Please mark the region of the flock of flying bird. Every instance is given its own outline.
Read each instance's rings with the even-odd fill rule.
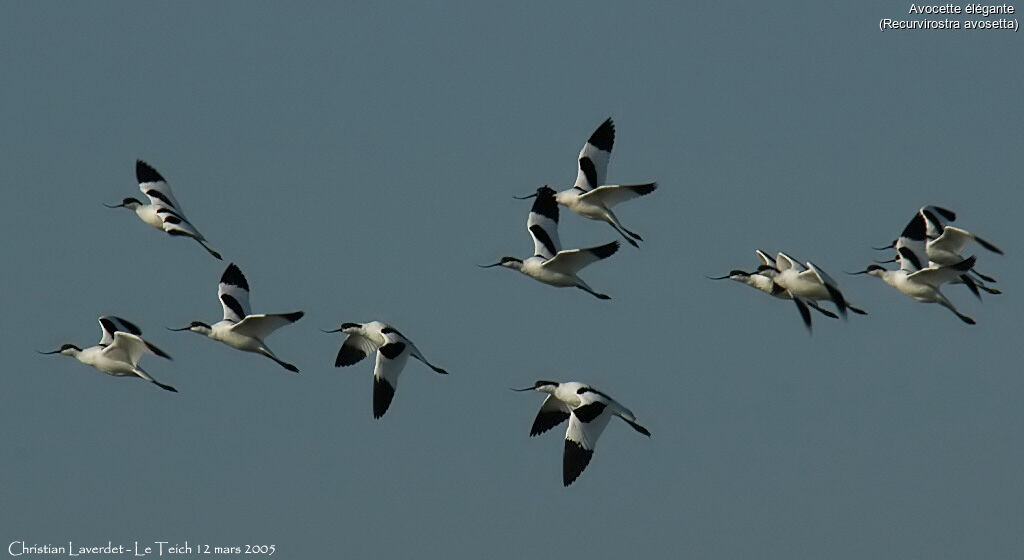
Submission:
[[[484,268],[499,266],[516,270],[540,282],[558,287],[576,287],[602,300],[610,297],[593,289],[577,275],[586,266],[615,254],[621,245],[618,241],[584,249],[562,249],[558,231],[560,205],[588,219],[605,221],[635,248],[643,237],[625,227],[613,211],[615,205],[654,192],[657,183],[611,185],[604,183],[616,131],[610,117],[597,128],[580,150],[575,185],[559,192],[545,185],[521,199],[535,198],[526,223],[534,245],[533,255],[523,259],[507,256]],[[998,248],[968,231],[947,225],[957,217],[951,210],[928,205],[916,213],[898,238],[884,249],[894,249],[897,256],[856,273],[876,276],[912,299],[943,305],[971,325],[975,320],[960,313],[939,290],[944,283],[963,283],[980,299],[980,290],[995,294],[1000,292],[988,285],[996,280],[974,270],[976,256],[964,258],[961,253],[971,241],[1002,255]],[[650,436],[631,411],[606,394],[583,383],[539,380],[532,386],[515,390],[547,393],[529,434],[539,435],[568,420],[563,453],[563,485],[571,485],[589,464],[598,438],[613,416],[618,416],[639,433]],[[264,341],[274,331],[302,319],[304,312],[252,314],[249,302],[249,284],[240,269],[233,262],[223,271],[217,291],[224,317],[213,325],[198,321],[172,331],[192,331],[242,351],[261,354],[289,371],[298,373],[297,367],[280,359]],[[715,279],[730,279],[747,284],[777,298],[793,300],[807,328],[811,328],[810,308],[834,319],[839,316],[818,304],[829,300],[844,318],[848,312],[867,314],[847,301],[834,280],[810,260],[803,263],[780,251],[775,258],[758,249],[760,264],[752,273],[736,270]],[[374,321],[366,323],[342,323],[339,328],[323,332],[347,334],[334,362],[336,367],[352,366],[374,352],[373,418],[382,418],[392,402],[399,377],[410,355],[442,375],[449,372],[430,363],[410,340],[386,323]],[[138,363],[146,352],[169,360],[171,356],[141,337],[141,329],[130,321],[113,315],[98,318],[103,334],[97,345],[83,349],[71,343],[45,354],[64,354],[110,375],[140,377],[170,392],[177,390],[152,378]],[[136,177],[149,204],[131,196],[120,203],[106,207],[132,209],[142,221],[171,235],[192,238],[217,260],[222,258],[183,213],[166,180],[148,163],[136,161]],[[899,263],[899,270],[886,270],[880,264]]]
[[[994,278],[975,271],[976,256],[965,257],[961,254],[970,243],[975,242],[993,253],[1004,254],[999,248],[969,231],[948,225],[957,218],[953,211],[935,206],[925,206],[915,213],[898,238],[889,245],[876,250],[895,249],[896,255],[890,260],[870,265],[865,270],[849,274],[867,274],[881,278],[884,282],[910,298],[923,303],[938,303],[951,311],[964,322],[972,325],[976,323],[974,319],[961,313],[941,291],[942,284],[963,284],[980,299],[980,291],[998,295],[1001,291],[986,284],[995,282]],[[817,301],[830,300],[845,318],[847,310],[864,315],[865,311],[849,304],[836,283],[824,270],[808,261],[804,264],[780,251],[775,258],[760,250],[756,250],[761,263],[752,273],[736,269],[727,275],[710,279],[730,279],[749,285],[777,298],[793,300],[806,326],[810,330],[812,322],[809,309],[814,309],[831,318],[839,318],[836,314],[819,306]],[[887,263],[899,263],[899,270],[889,270],[880,265]]]

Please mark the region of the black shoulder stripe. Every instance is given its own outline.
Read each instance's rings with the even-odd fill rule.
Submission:
[[[174,225],[178,225],[183,221],[179,217],[172,215],[168,215],[163,217],[163,222],[168,223]]]
[[[389,326],[382,328],[381,333],[386,334],[394,334],[398,336],[404,338],[408,339],[407,338],[394,328]]]
[[[588,143],[601,150],[609,153],[613,147],[615,131],[614,124],[611,118],[608,118],[598,127],[588,140]]]
[[[543,246],[548,250],[551,255],[555,255],[557,251],[553,241],[547,233],[545,229],[538,224],[533,224],[529,229],[536,239],[540,241]]]
[[[379,352],[387,358],[390,359],[396,359],[405,349],[407,344],[400,342],[392,342],[384,345],[380,347]]]
[[[573,414],[581,421],[585,423],[589,423],[599,416],[606,409],[606,404],[602,402],[598,401],[577,408],[573,410]]]
[[[240,303],[232,296],[229,294],[221,294],[220,298],[225,305],[230,309],[240,318],[244,318],[246,314]]]
[[[146,195],[160,200],[169,206],[174,207],[170,200],[161,192],[155,189],[148,189],[145,193]]]
[[[583,172],[586,178],[588,185],[591,189],[598,188],[596,174],[596,167],[589,157],[581,157],[579,160],[579,167]]]
[[[914,266],[916,270],[920,270],[923,268],[920,260],[916,254],[912,250],[907,247],[899,247],[898,252],[902,258],[906,259]]]
[[[582,445],[577,442],[567,439],[565,442],[563,460],[563,484],[567,486],[574,482],[583,471],[589,463],[593,455],[593,451],[585,449]]]
[[[237,286],[249,292],[249,286],[244,276],[238,267],[232,262],[226,269],[220,280],[221,283]]]
[[[374,418],[378,418],[382,417],[389,407],[393,399],[396,390],[385,379],[374,377],[373,404],[373,410]]]
[[[141,183],[166,181],[155,169],[146,163],[140,160],[137,160],[136,165],[136,171],[137,181]]]

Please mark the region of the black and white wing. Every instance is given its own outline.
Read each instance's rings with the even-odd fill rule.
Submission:
[[[806,262],[808,269],[800,274],[802,275],[811,274],[826,288],[831,300],[835,303],[841,314],[845,315],[848,304],[834,279],[829,276],[826,272],[809,261]]]
[[[563,460],[563,485],[568,486],[582,473],[589,463],[593,455],[597,440],[607,425],[612,415],[608,409],[609,402],[599,393],[591,391],[586,391],[580,394],[581,404],[573,409],[569,419],[569,423],[565,436]]]
[[[115,332],[126,332],[137,336],[141,334],[141,329],[132,323],[122,318],[114,316],[103,316],[98,319],[103,334],[99,343],[100,346],[106,346],[113,342]]]
[[[554,195],[554,191],[547,187],[542,187],[538,192],[528,217],[527,227],[534,243],[534,254],[547,259],[554,257],[561,249],[558,231],[559,210]]]
[[[926,251],[926,245],[927,219],[922,211],[918,211],[904,229],[894,246],[900,256],[899,260],[901,269],[910,272],[929,267]]]
[[[133,366],[138,366],[142,356],[146,353],[150,353],[167,359],[171,359],[169,355],[160,349],[149,343],[138,336],[127,332],[118,331],[114,333],[113,342],[101,351],[106,357],[110,359],[129,363]]]
[[[385,335],[387,342],[378,349],[374,374],[373,407],[374,418],[381,418],[389,407],[396,391],[398,379],[408,359],[410,353],[406,343],[400,340],[400,337],[392,335]]]
[[[181,207],[174,197],[169,185],[163,177],[151,166],[140,160],[136,161],[136,174],[140,189],[148,198],[163,222],[162,227],[165,232],[173,236],[183,236],[193,238],[198,242],[212,255],[217,259],[221,259],[220,254],[209,247],[205,242],[205,238],[185,216]]]
[[[956,215],[953,211],[937,206],[930,205],[921,208],[919,212],[926,221],[926,233],[928,238],[935,238],[941,235],[943,230],[948,223],[956,220]]]
[[[248,315],[230,328],[234,332],[261,340],[273,332],[282,327],[296,322],[304,316],[304,312],[299,311],[295,312],[282,314],[266,314]]]
[[[540,265],[552,271],[565,274],[574,275],[580,270],[588,265],[611,256],[619,249],[620,245],[617,240],[607,244],[590,248],[567,250],[559,252],[552,258]]]
[[[335,367],[342,367],[352,365],[360,361],[370,354],[378,350],[378,346],[367,337],[357,334],[349,334],[343,343],[337,355],[335,363]]]
[[[136,160],[136,174],[140,189],[143,194],[149,198],[151,204],[159,208],[166,208],[172,210],[178,215],[183,217],[183,213],[178,203],[174,197],[170,187],[166,180],[151,166],[142,160]]]
[[[552,395],[548,395],[544,401],[535,419],[531,428],[530,437],[544,433],[570,418],[571,411],[570,407]]]
[[[927,268],[908,275],[906,279],[916,282],[920,282],[931,286],[937,289],[943,284],[951,282],[959,278],[970,270],[974,265],[976,261],[976,257],[972,256],[953,265]]]
[[[223,308],[223,319],[238,323],[250,314],[249,293],[249,286],[246,279],[240,269],[232,262],[226,269],[220,280],[218,291],[218,296]]]
[[[609,118],[595,130],[582,149],[578,158],[578,174],[574,187],[585,191],[590,191],[604,184],[609,160],[614,141],[615,132],[613,120]]]
[[[775,261],[776,268],[781,272],[792,268],[797,272],[802,272],[806,270],[806,267],[800,263],[798,259],[797,260],[782,252],[778,252]]]
[[[652,193],[657,187],[657,183],[645,183],[647,184],[625,185],[603,185],[579,196],[580,200],[606,208],[610,208],[622,202],[634,199]]]

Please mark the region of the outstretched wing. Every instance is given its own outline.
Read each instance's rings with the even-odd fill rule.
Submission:
[[[98,318],[103,333],[99,345],[104,346],[109,345],[114,339],[114,334],[119,331],[141,336],[141,330],[134,324],[122,318],[114,316],[103,316]]]
[[[352,365],[360,361],[368,355],[378,350],[378,347],[369,338],[356,334],[350,334],[343,343],[336,358],[335,367],[340,367]]]
[[[114,341],[101,352],[110,359],[131,363],[133,366],[137,366],[143,354],[147,352],[167,359],[171,359],[168,354],[144,340],[139,336],[121,331],[114,332]]]
[[[250,314],[249,295],[249,286],[246,279],[240,269],[232,262],[226,269],[220,280],[218,291],[218,296],[223,308],[223,319],[238,323]]]
[[[394,396],[398,379],[409,357],[409,350],[406,344],[397,337],[386,335],[388,342],[378,349],[374,374],[373,408],[374,418],[380,418],[387,411]]]
[[[151,204],[159,208],[167,208],[182,216],[183,214],[181,209],[173,194],[169,185],[166,181],[152,166],[141,160],[136,160],[136,174],[140,189],[143,194],[149,198]]]
[[[548,395],[544,401],[537,415],[531,428],[530,436],[535,436],[543,433],[562,423],[570,417],[571,409],[564,403],[552,395]]]
[[[657,187],[657,183],[645,183],[647,184],[625,185],[603,185],[579,196],[580,200],[608,208],[610,208],[622,202],[634,199],[652,193]]]
[[[923,213],[919,211],[910,221],[901,233],[894,246],[900,256],[900,269],[911,272],[927,267],[928,263],[926,252],[926,219]]]
[[[924,283],[938,289],[942,284],[951,282],[959,278],[973,267],[976,261],[976,257],[972,256],[953,265],[928,268],[909,274],[906,279]]]
[[[604,245],[583,249],[566,250],[558,253],[552,258],[544,262],[541,266],[559,273],[575,275],[579,270],[592,263],[610,256],[618,250],[620,245],[617,240]]]
[[[549,259],[559,252],[561,248],[558,232],[559,209],[552,190],[547,188],[540,188],[538,192],[528,217],[527,228],[534,242],[534,254]]]
[[[282,314],[267,314],[249,315],[236,324],[231,327],[231,331],[247,336],[253,337],[261,340],[276,330],[282,327],[295,322],[303,317],[304,312],[298,310],[297,312]]]
[[[590,191],[604,184],[614,139],[615,132],[613,120],[608,117],[595,131],[584,145],[578,157],[578,175],[574,186],[584,191]]]

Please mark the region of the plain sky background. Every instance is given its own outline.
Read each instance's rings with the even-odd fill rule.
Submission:
[[[275,544],[278,558],[596,558],[684,556],[698,558],[1009,558],[1024,551],[1024,518],[1020,229],[1024,71],[1020,36],[1010,31],[878,31],[880,17],[905,18],[909,2],[576,3],[7,3],[0,18],[0,178],[3,238],[0,545],[164,541],[218,545]],[[598,124],[611,115],[618,127],[609,182],[659,181],[657,192],[619,207],[622,222],[648,240],[586,269],[581,276],[612,301],[540,284],[512,271],[475,267],[532,249],[524,223],[531,202],[513,200],[543,184],[571,185],[578,149]],[[979,324],[970,328],[940,306],[916,303],[871,277],[842,274],[864,268],[925,203],[957,210],[958,224],[1003,247],[1006,257],[970,248],[1005,293],[978,301],[959,285],[943,291]],[[654,434],[647,440],[616,420],[606,429],[591,465],[571,488],[561,487],[562,430],[527,437],[543,395],[508,391],[545,378],[586,381],[622,401]],[[755,265],[757,248],[813,260],[838,279],[850,301],[871,313],[841,321],[817,316],[810,337],[792,306],[735,283],[704,278]],[[374,318],[391,322],[451,376],[440,376],[410,360],[391,408],[381,421],[371,417],[372,359],[343,370],[331,367],[342,337],[317,331]],[[216,282],[229,261],[249,277],[254,312],[306,311],[306,318],[268,338],[270,347],[303,370],[294,376],[270,361],[170,327],[220,320]],[[175,360],[144,359],[143,366],[178,395],[137,380],[111,378],[63,356],[38,356],[66,342],[95,345],[103,313],[128,317]],[[137,195],[134,159],[145,159],[167,178],[188,216],[226,260],[217,262],[190,240],[171,238],[104,204]],[[610,227],[563,211],[560,234],[565,247],[587,247],[619,238]]]

